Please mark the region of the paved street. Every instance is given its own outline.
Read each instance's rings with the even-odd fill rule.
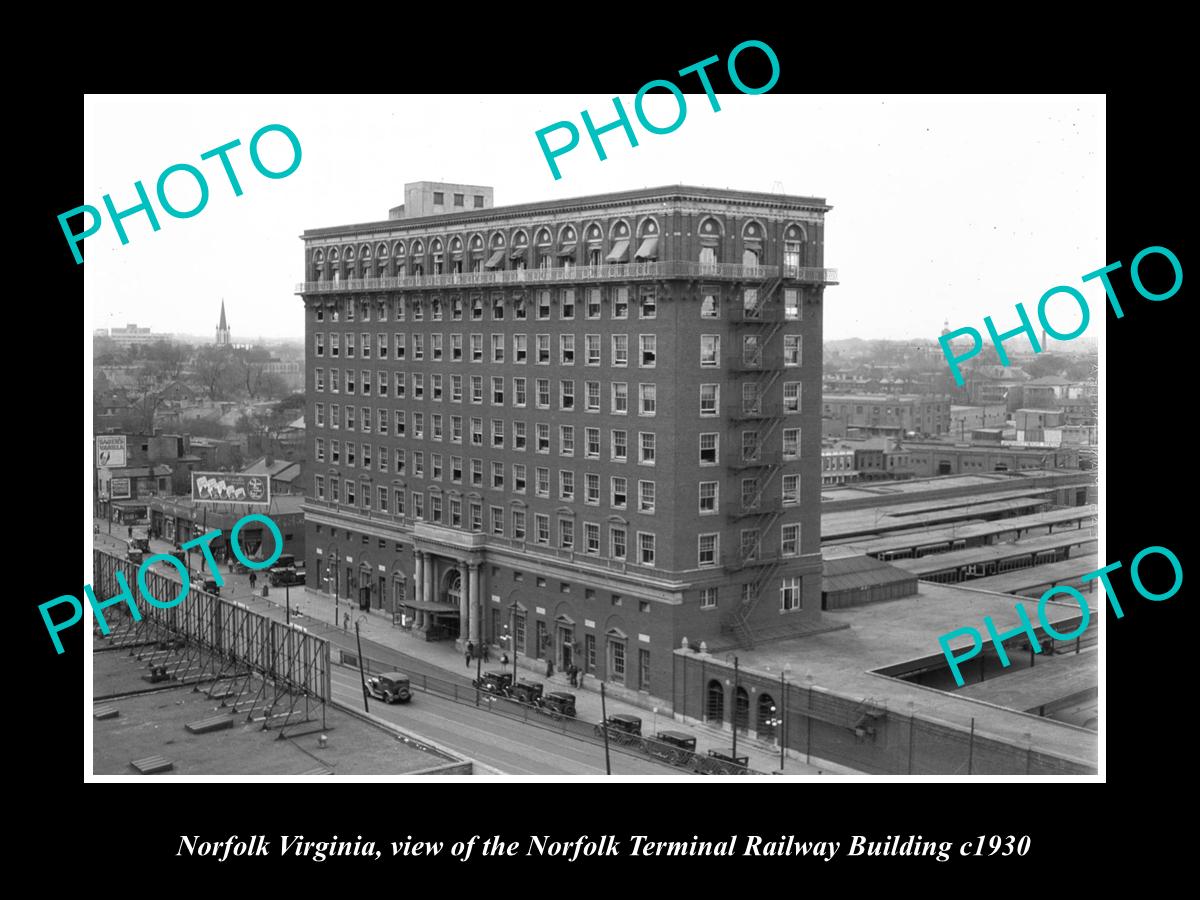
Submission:
[[[463,696],[473,696],[474,664],[469,670],[453,641],[427,643],[394,626],[390,617],[376,612],[364,613],[344,599],[336,603],[336,619],[341,626],[348,611],[351,615],[349,631],[335,626],[335,602],[329,595],[306,588],[270,588],[266,599],[261,594],[266,574],[260,573],[254,593],[247,574],[230,574],[227,568],[221,570],[223,599],[233,599],[277,620],[285,619],[284,599],[290,596],[293,623],[329,640],[336,647],[356,653],[354,622],[360,625],[363,655],[386,668],[394,668],[411,676],[417,693],[411,708],[372,702],[370,710],[497,769],[512,774],[596,774],[604,772],[603,747],[581,739],[474,708],[421,690],[421,676],[438,681],[443,689],[464,688]],[[652,736],[657,730],[670,729],[696,735],[698,752],[730,746],[731,734],[710,728],[676,723],[669,714],[661,714],[608,697],[607,714],[630,714],[643,719],[643,735]],[[575,692],[580,722],[597,722],[602,719],[599,692],[594,688],[571,688],[561,673],[547,679],[543,672],[522,668],[519,675],[546,683],[547,688]],[[610,754],[615,774],[650,774],[669,777],[688,776],[688,771],[615,750]],[[749,756],[751,768],[767,774],[779,768],[778,749],[739,735],[738,754]],[[334,666],[335,697],[361,709],[361,691],[354,671]],[[113,525],[111,535],[102,520],[95,536],[96,546],[124,556],[126,527]],[[789,755],[785,768],[788,775],[832,774],[827,770]],[[151,545],[155,553],[172,551],[171,543],[156,538]],[[190,561],[194,571],[205,563],[202,554],[194,550]],[[178,571],[164,562],[154,567],[170,574]],[[484,669],[499,669],[497,655]]]

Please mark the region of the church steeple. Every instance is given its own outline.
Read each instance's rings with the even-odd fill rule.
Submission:
[[[216,332],[216,338],[215,343],[219,346],[227,346],[231,344],[230,330],[228,326],[223,299],[222,298],[219,323]]]

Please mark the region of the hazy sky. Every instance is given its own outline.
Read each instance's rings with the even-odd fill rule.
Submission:
[[[212,335],[223,297],[235,339],[303,336],[302,304],[292,291],[303,274],[301,233],[304,229],[387,219],[387,208],[403,203],[403,183],[430,180],[493,185],[497,206],[676,183],[822,196],[835,208],[827,215],[825,265],[839,269],[841,285],[825,290],[825,334],[829,339],[935,337],[948,317],[951,327],[975,326],[991,313],[1000,327],[1017,325],[1013,304],[1023,300],[1032,317],[1040,294],[1058,283],[1078,287],[1093,305],[1088,337],[1099,336],[1105,299],[1097,280],[1083,287],[1079,276],[1105,265],[1105,116],[1103,96],[1034,98],[777,95],[718,94],[721,110],[714,112],[703,94],[688,95],[688,117],[671,135],[650,135],[633,117],[633,96],[621,96],[640,140],[632,149],[619,129],[603,136],[608,160],[598,161],[578,116],[586,108],[597,125],[613,120],[611,95],[86,97],[84,202],[102,209],[105,192],[119,211],[138,203],[133,182],[140,179],[154,202],[162,229],[155,233],[141,212],[124,220],[130,242],[122,247],[110,220],[85,243],[86,324],[89,329],[135,322],[158,331]],[[211,191],[207,206],[193,218],[175,219],[163,213],[153,192],[160,172],[176,163],[189,163],[203,171]],[[249,160],[248,143],[257,128],[274,122],[289,126],[300,139],[304,159],[293,174],[277,181],[260,176]],[[562,118],[573,120],[583,133],[580,146],[558,159],[563,178],[554,181],[533,133]],[[199,154],[235,139],[243,143],[229,154],[244,192],[236,198],[217,159],[201,161]],[[187,174],[168,181],[168,197],[181,210],[194,206],[199,193]],[[260,144],[265,164],[279,170],[291,159],[285,138],[273,133]],[[677,115],[672,96],[648,96],[647,118],[664,125]],[[1051,320],[1064,332],[1078,320],[1065,308]]]

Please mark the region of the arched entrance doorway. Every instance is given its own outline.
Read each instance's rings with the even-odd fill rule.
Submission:
[[[357,596],[360,610],[366,611],[369,610],[372,590],[372,584],[371,571],[369,565],[365,563],[359,566],[358,575],[356,580]]]
[[[749,712],[750,706],[749,695],[746,689],[742,686],[738,686],[735,693],[735,727],[742,731],[748,731],[749,727]]]
[[[774,740],[777,730],[778,709],[771,695],[764,693],[758,696],[757,704],[756,729],[758,738],[765,740]]]
[[[455,611],[461,610],[461,602],[464,586],[461,572],[456,568],[448,571],[445,576],[443,584],[443,600],[452,606]],[[446,615],[447,637],[457,637],[462,636],[463,622],[459,621],[459,617],[453,617]]]
[[[720,680],[713,679],[708,682],[706,694],[706,719],[711,722],[722,722],[724,715],[724,690]]]

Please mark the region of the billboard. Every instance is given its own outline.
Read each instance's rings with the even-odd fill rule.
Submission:
[[[131,499],[131,479],[128,477],[113,477],[109,482],[109,496],[112,500],[127,499]]]
[[[120,468],[127,466],[126,435],[95,435],[95,455],[97,468]]]
[[[270,501],[269,478],[264,475],[254,475],[220,472],[212,473],[192,472],[192,499],[201,502],[222,502],[252,505],[268,505]]]

